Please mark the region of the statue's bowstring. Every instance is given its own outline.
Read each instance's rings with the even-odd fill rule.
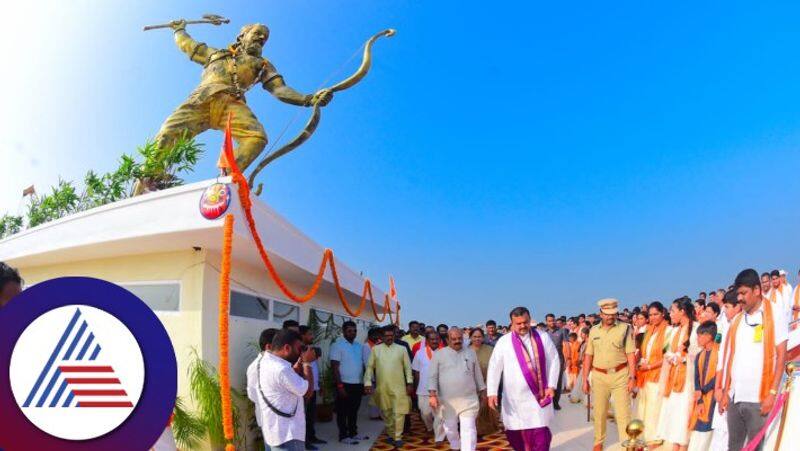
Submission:
[[[316,129],[320,119],[321,109],[318,103],[313,103],[311,115],[302,131],[293,139],[283,146],[273,152],[269,152],[250,174],[248,182],[251,188],[253,188],[256,176],[271,162],[297,148],[310,138]],[[387,29],[372,36],[339,68],[332,72],[320,86],[324,86],[331,77],[338,72],[355,57],[362,48],[364,52],[361,64],[354,74],[342,81],[329,88],[332,93],[350,88],[366,76],[371,66],[371,47],[377,39],[383,36],[392,37],[395,33],[395,29]],[[278,143],[291,124],[295,121],[299,114],[300,109],[288,123],[276,140],[271,149]],[[256,195],[261,194],[262,184],[253,190]]]

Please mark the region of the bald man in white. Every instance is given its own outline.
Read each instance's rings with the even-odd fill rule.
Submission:
[[[428,368],[429,379],[428,386],[431,407],[437,409],[441,403],[444,429],[452,449],[475,450],[477,443],[476,421],[480,405],[480,398],[484,398],[486,389],[475,351],[463,345],[463,332],[460,328],[454,327],[448,331],[448,346],[435,352]]]

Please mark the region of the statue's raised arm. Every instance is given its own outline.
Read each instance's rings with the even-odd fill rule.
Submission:
[[[174,36],[175,42],[179,49],[189,57],[189,59],[199,64],[204,65],[208,62],[208,57],[218,50],[208,47],[205,43],[196,41],[190,36],[186,30],[187,21],[183,20],[177,20],[170,23],[171,28],[174,30]]]

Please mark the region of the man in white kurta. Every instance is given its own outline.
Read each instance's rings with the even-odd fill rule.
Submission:
[[[258,392],[258,371],[257,373],[258,364],[264,352],[269,352],[271,348],[271,343],[278,329],[270,328],[261,332],[259,339],[259,347],[261,351],[251,363],[246,370],[247,385],[246,390],[248,398],[254,403],[255,407],[254,414],[259,429],[262,425],[262,414],[265,407],[261,406],[262,401]]]
[[[791,318],[791,311],[792,307],[790,298],[792,293],[787,293],[786,289],[787,287],[783,284],[778,270],[773,270],[770,274],[770,290],[764,297],[770,301],[771,301],[774,307],[782,312],[785,319]]]
[[[525,307],[517,307],[511,311],[511,326],[512,332],[502,336],[497,342],[489,363],[487,374],[487,385],[488,403],[491,408],[496,409],[498,402],[498,389],[502,377],[503,389],[501,413],[507,436],[516,451],[548,450],[552,436],[548,426],[554,415],[552,403],[545,402],[548,396],[552,400],[560,372],[558,352],[546,333],[539,334],[544,353],[546,384],[541,388],[544,399],[537,399],[525,378],[511,338],[515,333],[520,339],[528,355],[534,355],[534,348],[538,345],[530,326],[530,313]]]
[[[477,443],[476,421],[480,405],[479,398],[485,397],[485,386],[476,354],[471,348],[463,346],[463,333],[460,328],[454,327],[448,331],[448,346],[435,352],[429,366],[428,388],[430,395],[430,404],[435,410],[441,404],[445,432],[452,449],[475,450]]]
[[[444,440],[445,434],[442,420],[441,409],[433,409],[430,405],[428,386],[429,376],[428,370],[434,354],[439,348],[439,334],[432,330],[428,334],[421,343],[423,344],[414,357],[411,368],[416,382],[417,390],[418,404],[421,418],[428,432],[433,432],[435,443]]]

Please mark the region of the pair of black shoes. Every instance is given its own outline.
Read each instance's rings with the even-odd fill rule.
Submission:
[[[319,449],[319,448],[313,445],[322,444],[327,444],[327,441],[325,441],[315,437],[315,438],[310,439],[312,440],[306,442],[305,447],[306,450],[314,451]]]

